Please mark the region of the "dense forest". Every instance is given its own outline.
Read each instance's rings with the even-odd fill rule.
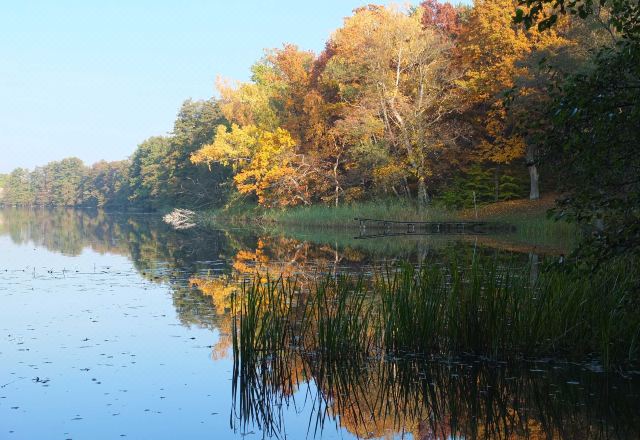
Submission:
[[[218,79],[218,99],[184,102],[170,135],[147,138],[127,160],[86,165],[74,157],[51,163],[33,170],[19,169],[0,177],[0,199],[4,204],[155,208],[177,206],[205,209],[219,207],[239,198],[267,207],[325,204],[336,205],[380,197],[399,198],[423,206],[438,202],[458,209],[474,201],[486,202],[525,197],[538,199],[542,190],[561,194],[557,215],[625,232],[601,237],[614,247],[638,240],[640,158],[637,154],[640,99],[640,11],[637,0],[605,0],[577,2],[558,0],[476,0],[472,6],[459,6],[428,0],[411,9],[370,5],[356,9],[330,37],[321,53],[315,54],[290,44],[269,51],[251,67],[251,81],[242,83]]]

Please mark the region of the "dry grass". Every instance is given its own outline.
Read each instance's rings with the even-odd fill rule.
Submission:
[[[520,199],[494,203],[479,207],[478,212],[478,218],[483,220],[502,219],[514,217],[525,218],[546,216],[547,211],[554,207],[558,194],[550,194],[538,200]],[[466,209],[459,212],[458,214],[461,219],[470,220],[475,219],[475,209]]]

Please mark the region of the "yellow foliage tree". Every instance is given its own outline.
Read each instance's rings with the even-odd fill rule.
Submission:
[[[254,194],[262,206],[287,206],[308,203],[309,189],[304,183],[304,178],[309,170],[295,153],[296,143],[288,131],[280,128],[270,131],[251,125],[243,127],[233,124],[230,131],[224,126],[218,127],[214,141],[194,153],[190,159],[196,164],[217,162],[233,168],[235,186],[241,194]]]
[[[358,10],[331,38],[333,54],[322,77],[323,81],[335,85],[342,101],[346,103],[343,108],[342,123],[336,123],[334,133],[348,144],[357,139],[357,146],[382,144],[387,146],[388,159],[377,166],[388,167],[389,162],[403,163],[406,175],[418,181],[420,198],[425,204],[428,200],[427,181],[437,177],[446,161],[445,157],[455,149],[463,129],[452,116],[456,111],[457,105],[454,83],[457,75],[450,62],[451,41],[439,30],[423,26],[421,10],[408,13],[395,8],[378,6],[369,6]],[[359,136],[354,136],[354,126]],[[380,123],[372,123],[375,118]]]

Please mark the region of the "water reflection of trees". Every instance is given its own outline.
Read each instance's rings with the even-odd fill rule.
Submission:
[[[69,209],[37,209],[5,208],[0,211],[0,235],[8,235],[14,243],[24,245],[30,243],[65,255],[76,256],[80,254],[84,248],[91,247],[94,251],[102,253],[109,252],[120,254],[127,254],[126,246],[118,246],[118,239],[125,233],[121,228],[122,224],[111,220],[104,212],[96,211],[91,212]]]
[[[295,277],[302,286],[313,282],[316,276],[349,272],[362,272],[375,265],[391,264],[395,259],[419,261],[430,257],[436,264],[452,254],[468,259],[482,253],[493,259],[519,259],[522,264],[528,264],[528,255],[507,256],[499,251],[467,243],[448,243],[444,245],[436,239],[432,241],[395,239],[369,242],[354,241],[349,233],[341,236],[322,232],[306,240],[301,237],[291,238],[283,233],[261,234],[246,230],[203,230],[176,231],[161,222],[158,215],[110,213],[98,210],[56,209],[35,208],[31,209],[0,209],[0,235],[8,235],[17,244],[32,243],[52,251],[75,257],[87,248],[99,253],[111,253],[129,257],[138,273],[149,281],[170,286],[176,311],[182,324],[220,330],[222,336],[228,334],[229,304],[231,295],[241,280],[271,274]]]
[[[552,365],[521,364],[517,366],[492,364],[475,360],[451,362],[422,359],[354,360],[346,361],[285,351],[275,356],[270,352],[256,357],[237,357],[234,372],[234,427],[243,431],[252,426],[259,426],[266,435],[284,438],[286,434],[286,414],[292,410],[300,413],[305,405],[310,406],[309,437],[317,436],[322,430],[340,427],[360,438],[394,438],[398,435],[411,434],[414,439],[476,438],[525,439],[549,439],[638,438],[637,390],[628,382],[576,368],[556,368]],[[303,395],[295,398],[290,391],[299,388]]]
[[[280,275],[296,278],[301,285],[311,283],[317,275],[336,274],[344,272],[360,272],[374,265],[386,264],[397,259],[418,261],[428,257],[437,262],[447,257],[449,252],[468,257],[482,252],[495,258],[506,258],[497,251],[466,244],[450,244],[446,247],[437,242],[409,240],[405,241],[354,242],[350,233],[338,237],[327,233],[314,236],[312,240],[289,237],[283,233],[261,234],[246,230],[205,230],[175,231],[160,221],[159,215],[112,213],[96,210],[36,208],[32,209],[10,208],[0,210],[0,235],[8,235],[16,244],[30,244],[75,257],[87,248],[102,254],[111,253],[128,257],[141,276],[152,282],[170,286],[177,315],[182,324],[220,330],[222,341],[229,332],[230,298],[240,281],[255,276]],[[226,346],[222,344],[215,356],[221,356]],[[523,254],[521,259],[525,264],[529,258]]]
[[[413,359],[391,360],[352,359],[347,362],[294,350],[289,345],[279,345],[277,350],[248,354],[234,353],[234,422],[238,428],[260,425],[266,433],[281,434],[286,430],[285,421],[286,407],[304,402],[311,407],[310,435],[335,423],[363,439],[410,432],[417,439],[447,438],[638,438],[637,389],[622,379],[589,373],[578,368],[556,369],[546,364],[540,373],[531,365],[512,366],[470,362],[451,363]],[[335,275],[342,272],[357,271],[401,257],[410,260],[432,258],[436,261],[448,258],[449,252],[469,258],[481,253],[491,258],[516,260],[524,264],[530,260],[527,254],[512,256],[471,244],[433,247],[421,241],[412,244],[385,243],[377,249],[374,242],[361,246],[332,239],[310,241],[279,235],[257,234],[246,230],[226,231],[174,231],[151,215],[130,215],[67,209],[0,209],[0,235],[7,235],[17,244],[32,244],[73,257],[88,248],[96,252],[128,256],[141,276],[150,281],[170,286],[174,306],[181,324],[216,330],[220,335],[212,349],[214,360],[228,356],[232,351],[233,319],[230,304],[243,279],[279,274],[296,278],[300,286],[313,281],[316,274]]]
[[[0,235],[8,235],[14,243],[23,245],[30,244],[70,256],[79,256],[86,248],[101,254],[109,253],[129,257],[140,275],[151,282],[170,286],[174,305],[181,323],[220,330],[223,335],[227,333],[230,295],[242,279],[257,275],[282,274],[309,281],[318,273],[336,273],[340,271],[356,271],[390,256],[385,247],[379,252],[331,242],[314,243],[281,235],[262,235],[246,230],[205,230],[175,231],[160,221],[159,215],[113,213],[97,210],[85,210],[58,208],[5,208],[0,211]],[[405,258],[417,258],[418,252],[424,253],[423,247],[406,250]]]
[[[476,356],[452,361],[450,357],[434,357],[413,355],[407,351],[385,350],[374,317],[358,305],[373,298],[357,295],[363,290],[352,284],[361,282],[346,278],[340,291],[355,294],[333,295],[331,279],[328,291],[321,282],[315,286],[315,293],[310,294],[296,282],[281,279],[255,283],[232,300],[232,335],[234,359],[233,378],[233,427],[243,433],[257,425],[267,437],[286,438],[286,422],[293,414],[309,413],[309,437],[320,437],[319,433],[335,425],[360,438],[397,438],[434,439],[459,438],[544,439],[638,438],[640,434],[640,416],[635,409],[639,399],[637,382],[593,371],[595,366],[541,362],[525,362],[516,357],[509,362],[489,362]],[[340,297],[352,298],[343,304]]]

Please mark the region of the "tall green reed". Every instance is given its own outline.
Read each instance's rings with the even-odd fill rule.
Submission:
[[[476,258],[471,264],[462,264],[454,259],[444,266],[424,264],[418,267],[406,264],[376,271],[372,278],[345,276],[320,278],[313,285],[302,288],[295,280],[256,280],[245,288],[236,315],[240,326],[234,341],[253,350],[273,351],[282,344],[294,344],[309,352],[331,357],[358,356],[417,354],[452,354],[467,353],[497,359],[548,356],[576,359],[598,357],[605,365],[637,361],[640,320],[636,275],[625,262],[616,262],[590,276],[558,270],[544,271],[532,278],[531,268],[499,263],[492,259]]]

